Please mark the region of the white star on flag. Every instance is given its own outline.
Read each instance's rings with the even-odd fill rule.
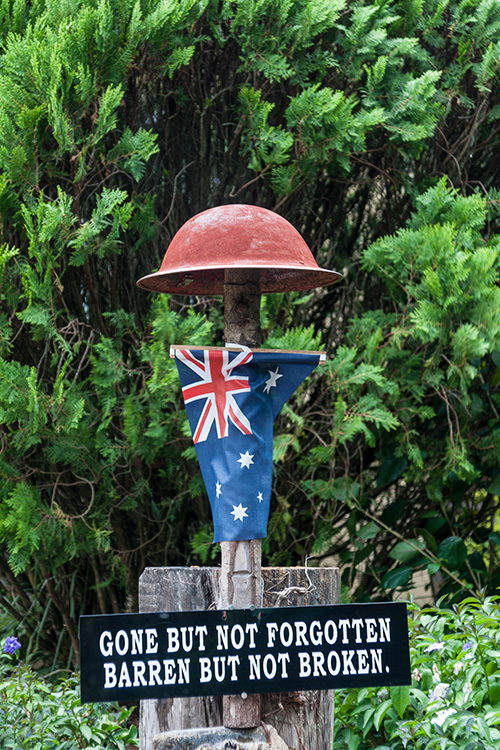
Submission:
[[[248,517],[248,514],[246,513],[247,507],[244,508],[240,502],[239,506],[234,506],[233,504],[233,511],[231,511],[231,513],[234,517],[234,521],[239,520],[242,522],[245,517]]]
[[[213,515],[215,542],[260,539],[266,538],[269,517],[273,472],[273,426],[276,418],[290,397],[325,357],[321,352],[265,350],[230,345],[225,347],[171,347],[171,353],[175,356],[191,431]]]
[[[276,372],[268,371],[270,376],[265,385],[264,389],[264,393],[268,393],[272,387],[277,387],[277,380],[284,376],[281,374],[279,374],[279,367],[277,367]]]
[[[241,463],[241,468],[250,468],[250,465],[254,463],[253,460],[254,454],[250,455],[248,449],[245,454],[241,453],[240,452],[240,457],[237,461]]]

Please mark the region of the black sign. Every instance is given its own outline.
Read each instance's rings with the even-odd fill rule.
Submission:
[[[243,693],[257,693],[410,684],[410,672],[406,604],[392,603],[206,611],[87,616],[80,618],[81,662],[81,690],[83,702],[145,699]]]

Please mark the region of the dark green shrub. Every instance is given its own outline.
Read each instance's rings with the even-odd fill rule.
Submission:
[[[326,348],[329,361],[286,406],[276,423],[276,468],[265,562],[272,565],[296,564],[308,556],[336,556],[353,599],[385,597],[410,583],[413,571],[425,569],[446,587],[495,590],[500,581],[500,535],[494,525],[500,489],[500,367],[499,238],[500,3],[491,0],[109,0],[0,0],[0,543],[0,610],[17,621],[28,651],[44,658],[48,668],[78,664],[77,615],[137,609],[137,579],[146,565],[183,565],[212,560],[210,513],[167,345],[221,343],[221,299],[209,297],[158,297],[136,288],[136,279],[158,267],[173,233],[194,214],[219,203],[246,202],[278,211],[302,233],[320,264],[344,272],[341,286],[264,299],[263,316],[271,348]]]

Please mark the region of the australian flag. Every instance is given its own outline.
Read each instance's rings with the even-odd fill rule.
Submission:
[[[176,360],[189,422],[201,469],[211,506],[214,523],[214,541],[246,540],[264,538],[267,534],[272,478],[273,421],[289,397],[324,357],[322,353],[269,350],[251,350],[245,347],[235,348],[190,348],[172,347],[171,352]]]

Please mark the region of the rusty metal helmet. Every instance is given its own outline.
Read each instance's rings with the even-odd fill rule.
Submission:
[[[137,282],[140,287],[152,291],[193,295],[223,294],[225,269],[259,269],[261,293],[268,293],[310,289],[337,281],[340,277],[339,273],[319,267],[306,243],[298,231],[286,219],[274,212],[254,205],[232,204],[208,209],[192,217],[180,228],[171,241],[159,270],[143,277]]]

